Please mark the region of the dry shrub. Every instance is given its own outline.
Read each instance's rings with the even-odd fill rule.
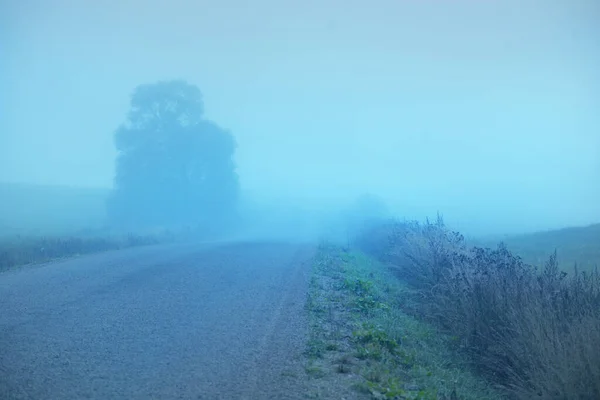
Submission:
[[[559,269],[556,254],[550,257],[542,271],[525,263],[500,243],[497,249],[481,248],[469,248],[461,235],[447,229],[439,216],[435,223],[396,222],[380,227],[378,233],[365,232],[356,242],[364,250],[392,266],[400,278],[419,290],[418,307],[413,312],[433,322],[446,332],[459,338],[463,350],[469,354],[476,368],[517,397],[551,399],[561,398],[578,399],[600,399],[600,273],[575,273],[568,275]],[[386,236],[378,247],[373,241],[381,237],[383,232]]]

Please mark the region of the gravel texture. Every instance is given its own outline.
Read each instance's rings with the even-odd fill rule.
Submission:
[[[303,399],[308,383],[305,378],[303,353],[308,328],[305,306],[311,262],[315,249],[309,245],[246,242],[208,245],[193,244],[154,246],[109,252],[0,273],[0,399]]]

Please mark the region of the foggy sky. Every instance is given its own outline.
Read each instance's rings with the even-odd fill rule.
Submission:
[[[286,1],[270,0],[168,1],[117,0],[104,2],[55,0],[0,0],[0,90],[0,181],[11,181],[111,187],[114,170],[113,132],[126,115],[130,93],[138,84],[181,78],[199,86],[203,93],[207,117],[233,132],[239,145],[236,159],[243,189],[260,196],[334,199],[366,192],[379,193],[402,214],[444,213],[467,226],[494,224],[501,230],[533,229],[600,221],[600,6],[598,0],[485,0]]]

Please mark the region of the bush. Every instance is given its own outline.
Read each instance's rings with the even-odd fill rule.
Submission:
[[[514,256],[502,243],[495,249],[466,246],[463,236],[447,229],[439,216],[435,223],[397,222],[384,225],[359,237],[356,242],[362,249],[392,266],[397,275],[418,290],[417,308],[410,311],[432,321],[448,333],[459,337],[462,350],[468,353],[478,369],[507,390],[522,398],[600,398],[600,276],[599,271],[568,274],[559,270],[556,255],[552,255],[541,272]],[[381,238],[383,231],[385,238],[378,244],[372,243],[374,238]]]

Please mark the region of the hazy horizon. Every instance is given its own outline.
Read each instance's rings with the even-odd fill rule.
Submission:
[[[304,201],[328,206],[367,193],[378,194],[400,215],[420,218],[441,211],[451,224],[472,231],[493,233],[537,230],[600,222],[600,3],[593,0],[476,2],[463,0],[450,2],[382,1],[371,3],[352,1],[178,1],[166,2],[134,0],[100,4],[62,0],[24,0],[20,2],[0,1],[0,43],[3,59],[0,87],[0,181],[106,188],[112,185],[116,152],[112,135],[127,113],[130,95],[137,85],[181,78],[201,88],[207,117],[233,133],[238,145],[235,157],[243,191],[265,201]]]

